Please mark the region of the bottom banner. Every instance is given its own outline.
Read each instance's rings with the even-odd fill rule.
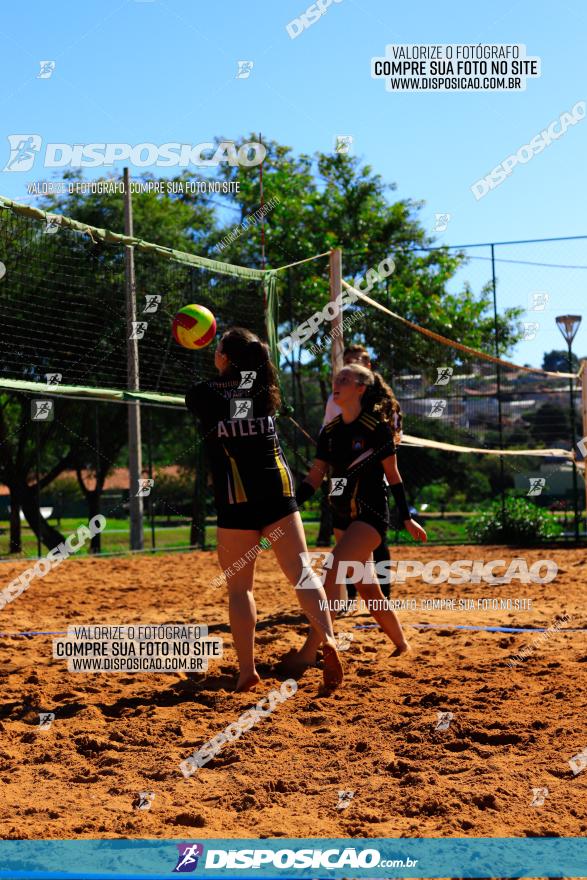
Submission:
[[[562,838],[360,839],[281,839],[140,840],[0,841],[0,878],[55,878],[121,880],[135,878],[168,878],[183,874],[211,878],[263,878],[309,878],[315,880],[326,878],[492,878],[544,877],[575,878],[587,876],[587,838]]]

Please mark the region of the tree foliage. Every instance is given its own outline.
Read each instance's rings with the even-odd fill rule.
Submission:
[[[569,359],[567,350],[552,350],[544,353],[542,366],[544,370],[555,372],[569,372]],[[571,372],[577,372],[579,368],[579,360],[575,354],[571,352]]]

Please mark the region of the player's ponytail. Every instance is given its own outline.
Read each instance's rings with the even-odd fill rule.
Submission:
[[[379,373],[372,371],[373,381],[367,386],[362,398],[362,406],[363,410],[370,412],[382,421],[393,423],[393,407],[394,395],[390,388]]]
[[[390,389],[392,396],[392,421],[394,428],[394,440],[396,447],[401,442],[403,435],[403,417],[400,405],[391,389]]]
[[[259,414],[272,415],[278,410],[281,402],[276,369],[271,360],[268,346],[253,333],[245,328],[239,327],[232,327],[222,335],[222,353],[228,358],[230,366],[226,374],[227,378],[242,380],[241,373],[255,373],[251,386],[243,389],[243,396],[250,397],[255,400],[255,409]]]
[[[366,386],[365,391],[362,396],[361,405],[363,410],[371,413],[377,418],[382,421],[388,422],[393,426],[396,442],[400,442],[402,427],[402,415],[400,406],[392,390],[379,373],[357,364],[353,364],[346,367],[354,372],[359,383]]]
[[[368,405],[374,415],[379,414],[379,419],[390,423],[394,432],[394,442],[397,447],[402,439],[402,432],[403,418],[401,408],[391,388],[384,380],[379,373],[374,372],[374,384],[367,389],[363,398],[363,410]],[[364,399],[371,390],[371,399],[367,398],[367,404]]]

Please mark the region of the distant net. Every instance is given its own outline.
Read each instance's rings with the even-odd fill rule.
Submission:
[[[373,308],[390,322],[390,339],[397,335],[402,338],[401,346],[409,349],[409,366],[393,376],[394,392],[403,402],[404,411],[414,417],[422,427],[433,424],[445,428],[448,442],[451,432],[462,440],[470,439],[471,443],[460,442],[461,451],[474,451],[473,446],[495,454],[503,454],[507,445],[504,440],[511,427],[536,408],[537,400],[547,403],[550,398],[563,413],[565,404],[568,410],[568,381],[574,374],[553,372],[513,364],[487,352],[475,351],[462,344],[406,320],[343,280],[343,287],[357,295],[357,307]],[[555,410],[543,411],[542,435],[546,438],[550,433],[553,443],[568,444],[568,426]],[[526,444],[522,447],[528,452],[543,457],[573,457],[571,450],[566,450],[563,445],[554,450]],[[405,441],[410,445],[428,445],[447,449],[447,443],[409,435]],[[513,439],[517,446],[524,439],[521,433]],[[520,450],[510,449],[504,454],[519,454]]]
[[[580,375],[566,371],[564,362],[554,371],[512,362],[502,355],[503,344],[495,346],[492,319],[481,350],[460,343],[444,312],[424,301],[428,293],[425,277],[412,288],[400,291],[412,309],[408,317],[398,312],[395,296],[402,284],[402,277],[383,279],[366,292],[365,278],[369,265],[378,265],[374,256],[343,255],[343,290],[347,301],[341,314],[341,326],[337,328],[325,309],[330,300],[327,266],[318,260],[309,268],[290,270],[288,283],[281,288],[280,334],[285,340],[318,311],[323,317],[310,334],[302,331],[302,340],[281,359],[285,387],[290,388],[297,428],[286,431],[287,440],[296,450],[296,466],[303,472],[303,458],[311,459],[324,415],[326,399],[331,389],[333,348],[342,331],[343,345],[366,344],[375,367],[392,387],[404,415],[404,436],[399,455],[400,468],[415,504],[438,509],[438,498],[445,496],[452,509],[469,510],[506,494],[524,496],[539,505],[571,513],[576,498],[580,510],[584,505],[583,456],[572,440],[569,381],[572,385],[576,439],[582,437]],[[527,298],[516,263],[516,291]],[[474,265],[479,290],[489,283]],[[579,465],[576,491],[573,482],[573,460]],[[533,270],[528,289],[536,289],[536,274]],[[433,316],[432,327],[422,316]],[[553,307],[565,311],[562,301]],[[549,333],[548,344],[557,344]]]

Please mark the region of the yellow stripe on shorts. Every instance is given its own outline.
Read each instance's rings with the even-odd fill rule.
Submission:
[[[290,497],[294,497],[293,483],[288,469],[282,460],[277,447],[275,447],[274,452],[276,463],[280,474],[284,496]]]
[[[248,500],[236,462],[225,449],[225,450],[230,462],[234,488],[235,492],[235,502],[238,503],[245,502]]]

